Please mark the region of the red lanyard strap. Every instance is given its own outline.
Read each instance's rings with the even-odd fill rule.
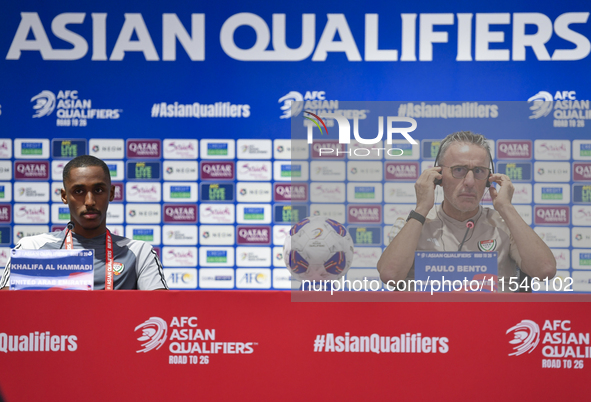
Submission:
[[[114,260],[113,253],[112,238],[109,231],[107,229],[106,236],[106,254],[105,277],[105,290],[113,290],[114,281],[113,278],[113,270]],[[67,250],[73,250],[73,243],[71,231],[69,231],[65,241],[65,245]]]

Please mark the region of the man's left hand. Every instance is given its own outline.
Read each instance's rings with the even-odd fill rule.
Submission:
[[[492,183],[493,182],[498,183],[498,189],[492,186],[489,189],[494,208],[497,210],[501,209],[504,207],[511,205],[512,198],[514,191],[514,187],[509,177],[503,174],[495,173],[490,176],[488,180]]]

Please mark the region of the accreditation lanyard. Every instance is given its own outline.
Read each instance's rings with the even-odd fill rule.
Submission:
[[[106,232],[106,257],[105,280],[105,290],[113,290],[113,268],[114,262],[113,253],[112,238],[108,229]],[[73,248],[72,232],[68,230],[68,235],[66,236],[65,245],[67,250],[72,250]]]

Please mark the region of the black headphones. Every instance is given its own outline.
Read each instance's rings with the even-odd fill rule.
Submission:
[[[447,139],[443,141],[442,141],[439,147],[438,152],[435,159],[434,165],[435,167],[439,166],[438,161],[440,156],[441,150],[446,142],[450,140]],[[485,148],[487,151],[489,158],[491,167],[491,171],[493,175],[495,173],[493,159],[491,154],[489,148]],[[438,179],[434,181],[435,186],[436,185],[441,185],[442,183],[442,179]],[[486,180],[486,187],[490,187],[492,183],[488,180]],[[490,172],[489,174],[489,178],[491,176]]]

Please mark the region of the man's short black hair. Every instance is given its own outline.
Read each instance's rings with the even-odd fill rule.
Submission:
[[[111,177],[109,168],[104,161],[93,156],[89,155],[82,155],[77,157],[76,157],[67,163],[63,170],[63,182],[65,183],[70,177],[70,171],[75,168],[94,166],[100,166],[110,182]]]

